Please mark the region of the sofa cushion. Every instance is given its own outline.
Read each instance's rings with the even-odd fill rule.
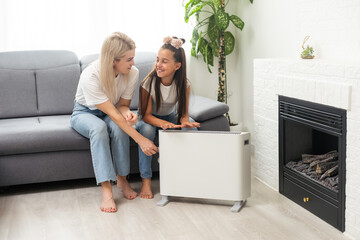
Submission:
[[[78,59],[75,53],[70,51],[62,50],[39,50],[37,51],[23,51],[1,52],[0,55],[0,69],[26,70],[44,69],[58,67],[67,65],[72,64],[78,64]]]
[[[50,116],[25,118],[3,119],[0,120],[0,155],[6,155],[28,153],[59,151],[74,150],[82,150],[89,149],[89,141],[80,135],[74,130],[72,128],[70,124],[70,115],[61,115],[57,116]]]
[[[24,117],[59,114],[70,114],[72,111],[75,93],[80,74],[79,60],[73,52],[67,51],[17,51],[13,52],[0,52],[0,118]]]
[[[0,69],[0,118],[21,117],[35,116],[37,113],[37,104],[36,91],[35,76],[34,71],[30,70],[24,70]]]
[[[39,115],[43,115],[67,114],[71,114],[74,106],[74,102],[76,90],[78,83],[80,75],[80,68],[79,64],[75,64],[56,68],[46,69],[36,71],[37,90],[38,100],[38,105]]]
[[[230,131],[230,126],[228,120],[225,116],[221,115],[220,116],[206,120],[207,121],[201,122],[199,121],[200,125],[200,129],[199,127],[198,130],[203,131]]]
[[[220,116],[228,112],[230,110],[229,109],[228,105],[220,102],[203,97],[194,95],[191,95],[189,102],[189,114],[195,121],[199,121],[200,122]]]
[[[87,55],[81,58],[80,58],[79,62],[80,64],[81,72],[90,64],[99,58],[99,54],[90,54],[92,55]]]

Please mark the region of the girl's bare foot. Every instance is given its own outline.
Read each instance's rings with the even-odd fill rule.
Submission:
[[[132,189],[130,185],[126,179],[126,176],[119,176],[118,174],[117,179],[117,186],[123,191],[124,197],[130,200],[131,200],[137,197],[138,194]]]
[[[101,183],[102,187],[102,191],[103,197],[102,202],[100,207],[101,211],[106,212],[115,212],[117,211],[115,202],[114,201],[112,191],[112,186],[110,182],[105,182]]]
[[[153,194],[151,188],[151,181],[150,177],[149,179],[144,179],[143,177],[142,182],[142,186],[141,190],[140,197],[146,199],[151,199],[153,198]]]

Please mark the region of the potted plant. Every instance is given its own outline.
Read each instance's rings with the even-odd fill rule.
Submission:
[[[307,45],[305,49],[304,45],[305,43],[310,37],[311,36],[306,36],[303,42],[302,47],[303,51],[301,53],[301,58],[306,59],[312,59],[316,56],[314,56],[314,52],[313,47],[312,47],[308,45]]]
[[[226,56],[233,52],[235,44],[235,36],[229,31],[227,31],[230,22],[238,29],[242,30],[244,27],[244,23],[238,16],[227,13],[225,7],[230,0],[225,4],[225,0],[189,0],[185,5],[185,22],[188,22],[190,18],[195,17],[196,24],[193,30],[191,42],[192,46],[191,55],[197,58],[202,55],[209,72],[212,73],[210,66],[214,66],[214,57],[218,57],[218,91],[217,100],[220,102],[227,103],[226,60]],[[229,115],[227,115],[230,125],[235,125],[231,123]],[[249,1],[253,4],[253,0]]]

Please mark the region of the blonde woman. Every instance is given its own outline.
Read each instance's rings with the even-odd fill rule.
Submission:
[[[126,179],[130,169],[129,144],[129,136],[135,140],[146,155],[150,156],[158,152],[158,148],[149,140],[137,132],[132,126],[136,124],[138,116],[129,110],[129,105],[138,81],[138,69],[134,67],[135,45],[134,41],[123,33],[115,32],[105,39],[101,50],[100,59],[94,62],[83,71],[80,78],[75,98],[75,104],[71,120],[72,127],[79,133],[90,140],[90,146],[94,171],[97,184],[101,184],[103,197],[100,209],[105,212],[116,212],[117,210],[113,197],[111,181],[117,181],[117,186],[122,189],[125,198],[129,199],[133,199],[138,195],[131,187]]]

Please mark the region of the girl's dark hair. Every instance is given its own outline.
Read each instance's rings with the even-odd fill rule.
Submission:
[[[186,58],[184,50],[182,47],[176,48],[169,43],[164,43],[160,49],[167,49],[173,52],[175,61],[181,63],[181,67],[175,72],[174,78],[177,94],[178,104],[177,113],[178,119],[177,117],[178,124],[181,118],[186,112],[186,93],[187,85],[186,62]],[[157,77],[156,67],[156,63],[153,69],[145,78],[140,84],[139,93],[139,113],[144,116],[147,108],[149,99],[151,95],[153,81],[155,80],[155,90],[156,110],[158,111],[161,105],[162,99],[160,89],[161,78]],[[148,78],[150,82],[149,87],[149,92],[143,97],[143,93],[142,88],[144,84]],[[184,44],[185,43],[185,39],[180,38]],[[177,39],[176,36],[172,38]]]

